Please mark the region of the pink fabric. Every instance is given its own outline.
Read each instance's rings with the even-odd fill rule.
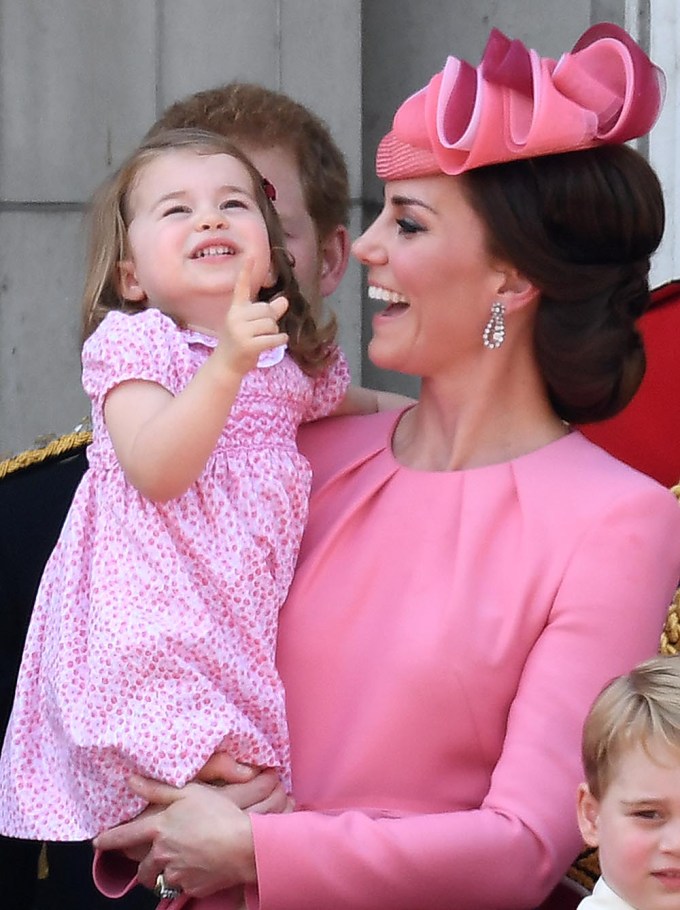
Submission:
[[[102,854],[96,851],[93,866],[93,876],[98,887],[105,896],[112,898],[119,898],[129,892],[138,882],[136,876],[137,865],[118,853]],[[159,901],[158,910],[211,910],[241,910],[245,907],[242,887],[228,891],[223,891],[198,900],[190,898],[185,893],[173,900]]]
[[[621,143],[649,132],[660,112],[666,85],[662,72],[623,29],[610,23],[601,23],[586,30],[572,50],[557,61],[543,57],[517,40],[512,40],[496,29],[492,29],[480,64],[475,68],[466,62],[450,55],[442,71],[433,76],[429,84],[407,99],[396,112],[392,129],[379,145],[376,158],[377,176],[384,180],[396,180],[441,173],[455,175],[477,167],[516,159],[589,148],[606,143]]]
[[[281,615],[277,661],[286,688],[295,796],[301,810],[292,815],[253,817],[259,887],[248,892],[249,907],[264,910],[452,910],[498,910],[537,907],[556,883],[582,845],[575,821],[575,790],[581,775],[579,742],[582,720],[594,696],[606,681],[656,651],[665,611],[680,574],[680,508],[670,492],[604,453],[576,432],[533,453],[507,463],[454,473],[423,473],[398,466],[389,450],[395,415],[328,420],[301,430],[301,446],[315,470],[310,516],[293,585]]]
[[[14,708],[0,765],[0,832],[14,836],[54,840],[82,840],[137,814],[144,804],[130,793],[125,782],[132,770],[179,785],[191,778],[216,749],[225,749],[240,760],[280,768],[288,781],[289,755],[283,689],[273,662],[278,612],[288,590],[307,513],[310,468],[295,446],[298,425],[332,411],[346,391],[350,375],[341,354],[318,380],[307,377],[288,355],[277,365],[247,374],[222,437],[201,476],[182,497],[164,504],[149,502],[127,481],[117,461],[103,421],[103,406],[107,391],[127,379],[146,379],[178,394],[209,355],[216,340],[181,328],[152,308],[136,316],[111,313],[83,348],[83,383],[93,402],[93,442],[88,452],[90,467],[78,490],[58,544],[45,571],[27,639]]]

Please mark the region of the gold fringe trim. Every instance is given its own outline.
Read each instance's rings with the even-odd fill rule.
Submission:
[[[49,878],[49,868],[47,855],[46,844],[42,843],[38,861],[38,879],[43,880]]]
[[[595,884],[600,875],[599,858],[598,852],[596,848],[586,847],[582,852],[567,873],[567,877],[592,893]]]
[[[660,653],[666,655],[678,655],[680,648],[680,587],[676,592],[668,611],[664,628],[660,641]]]
[[[677,655],[680,651],[680,586],[676,591],[675,595],[669,607],[664,627],[660,639],[660,653],[663,655]],[[680,483],[671,488],[671,492],[680,500]]]
[[[92,441],[92,433],[88,430],[82,430],[61,436],[41,448],[28,450],[0,462],[0,480],[14,472],[52,458],[59,456],[86,445]]]

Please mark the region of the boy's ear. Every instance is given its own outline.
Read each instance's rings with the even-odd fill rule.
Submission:
[[[580,830],[585,843],[589,846],[594,847],[599,847],[599,817],[600,803],[592,794],[586,782],[579,785],[577,800],[577,817]]]
[[[337,225],[320,243],[319,257],[320,261],[320,282],[319,286],[321,297],[325,298],[331,295],[337,288],[346,271],[350,252],[350,241],[348,229],[343,225]]]
[[[117,266],[118,270],[118,280],[119,292],[122,297],[127,300],[136,302],[140,302],[146,299],[146,294],[139,283],[137,279],[135,266],[132,260],[123,260],[118,262]]]

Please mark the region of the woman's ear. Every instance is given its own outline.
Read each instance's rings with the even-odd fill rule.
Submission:
[[[135,302],[140,302],[146,299],[146,294],[137,279],[135,266],[133,260],[124,260],[118,262],[117,266],[118,272],[118,289],[121,297],[127,300]]]
[[[592,794],[586,782],[579,785],[577,800],[577,817],[580,830],[585,843],[592,847],[599,847],[599,815],[600,803]]]
[[[501,279],[497,292],[497,298],[504,306],[506,312],[513,312],[534,304],[539,300],[540,292],[529,279],[512,266],[500,266],[499,271]]]

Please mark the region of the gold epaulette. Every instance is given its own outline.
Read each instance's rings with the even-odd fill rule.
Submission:
[[[60,436],[42,447],[30,449],[4,460],[0,461],[0,480],[14,472],[52,458],[61,456],[89,444],[93,438],[90,430],[77,430],[71,433]]]

